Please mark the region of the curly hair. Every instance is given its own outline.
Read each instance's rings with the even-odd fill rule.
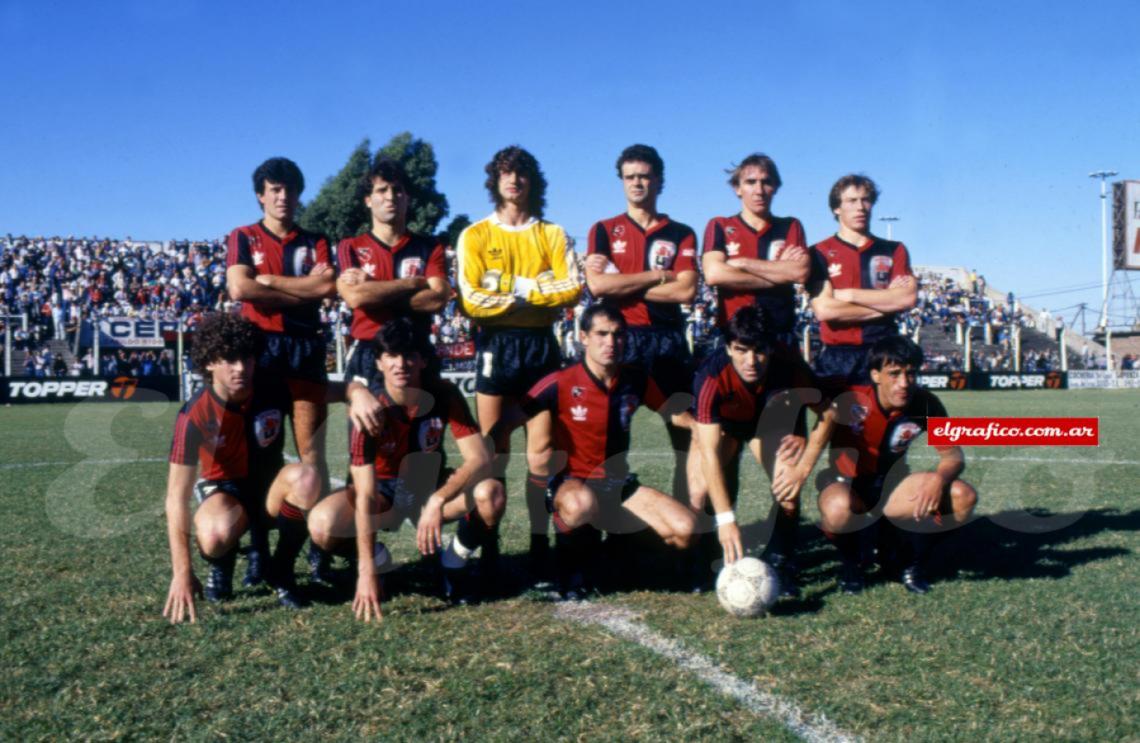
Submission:
[[[197,327],[191,352],[191,358],[194,368],[208,380],[211,378],[207,366],[218,361],[234,361],[256,357],[261,347],[263,339],[261,332],[251,321],[238,315],[218,312],[206,315]]]
[[[497,208],[503,207],[503,200],[498,188],[498,181],[501,173],[515,173],[525,176],[529,182],[527,211],[532,217],[543,218],[546,201],[547,182],[535,157],[520,146],[512,145],[497,152],[485,167],[487,178],[484,184]]]

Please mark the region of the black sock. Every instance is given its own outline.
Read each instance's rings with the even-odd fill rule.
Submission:
[[[860,562],[859,533],[857,532],[834,533],[825,531],[824,533],[835,546],[839,554],[841,562],[846,566],[851,567],[858,566]]]
[[[548,532],[549,516],[546,506],[547,478],[533,473],[528,473],[526,481],[525,495],[533,544],[540,535],[544,540]]]
[[[689,501],[689,495],[687,471],[687,457],[691,444],[691,431],[687,428],[680,428],[667,423],[667,430],[670,440],[671,449],[674,453],[674,468],[672,485],[673,489],[671,494],[673,498],[687,505]]]
[[[214,567],[220,568],[224,572],[232,575],[238,551],[236,547],[218,557],[210,557],[200,550],[199,553],[207,563]]]
[[[264,518],[260,516],[255,516],[252,520],[249,528],[250,546],[250,551],[258,553],[263,558],[267,558],[269,553],[268,542],[268,526],[265,522]]]
[[[458,521],[456,532],[456,537],[467,550],[472,551],[483,545],[487,539],[490,529],[474,509]]]
[[[798,540],[798,535],[800,508],[798,502],[792,512],[787,511],[777,503],[773,505],[775,513],[773,533],[769,545],[769,553],[774,556],[778,555],[785,560],[791,560],[794,556]]]
[[[305,512],[286,502],[282,502],[279,513],[275,520],[278,531],[278,540],[275,553],[272,558],[272,575],[275,585],[289,585],[295,581],[295,561],[308,535]]]

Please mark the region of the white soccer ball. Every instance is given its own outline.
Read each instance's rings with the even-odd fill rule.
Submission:
[[[716,586],[717,598],[722,607],[732,615],[740,617],[754,617],[762,614],[777,600],[779,593],[779,585],[776,573],[768,564],[754,557],[744,557],[733,563],[726,564],[717,577]]]
[[[500,290],[502,276],[502,272],[498,270],[492,269],[487,271],[482,275],[480,283],[482,289],[489,291],[496,292]]]

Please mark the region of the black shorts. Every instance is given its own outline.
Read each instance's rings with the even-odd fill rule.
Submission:
[[[434,489],[411,487],[402,477],[376,480],[377,494],[387,502],[389,510],[393,510],[414,521],[418,521],[418,517],[426,500],[431,496],[432,492],[449,479],[454,472],[452,468],[443,467]]]
[[[609,502],[625,503],[641,486],[636,474],[631,473],[623,479],[599,478],[582,480],[586,485],[594,492],[600,505],[604,507]],[[558,490],[565,481],[571,477],[568,473],[563,472],[551,477],[548,483],[545,498],[545,504],[548,513],[554,513],[554,501]]]
[[[667,398],[678,392],[692,394],[694,371],[692,356],[684,332],[679,329],[659,329],[651,327],[638,327],[627,330],[626,349],[623,362],[645,370],[663,392]]]
[[[270,484],[260,484],[248,479],[232,480],[212,480],[200,479],[195,483],[194,492],[196,501],[200,505],[212,496],[220,492],[224,492],[237,500],[250,519],[265,517],[265,504]]]
[[[550,328],[512,328],[506,329],[492,328],[479,330],[475,338],[476,356],[476,392],[491,395],[524,396],[536,382],[561,367],[561,359],[558,344]]]
[[[852,478],[842,475],[834,469],[826,468],[817,475],[815,482],[818,494],[822,492],[825,488],[836,483],[844,483],[849,484],[856,512],[864,513],[874,510],[880,503],[884,489],[885,479],[884,475],[863,475]]]
[[[262,374],[268,373],[285,379],[305,381],[327,386],[326,347],[324,340],[318,337],[299,337],[278,333],[266,332],[264,346],[257,362],[257,371]]]
[[[815,364],[815,371],[822,378],[833,383],[838,382],[849,384],[865,384],[870,380],[867,359],[868,345],[835,345],[833,346],[824,346]]]

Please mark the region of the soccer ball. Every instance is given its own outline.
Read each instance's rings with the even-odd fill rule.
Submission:
[[[733,563],[726,564],[717,577],[716,588],[718,601],[726,611],[735,616],[744,617],[753,617],[764,613],[776,600],[779,594],[778,579],[773,569],[763,561],[753,557],[745,557]]]
[[[496,292],[500,291],[502,278],[502,272],[498,270],[492,269],[487,271],[482,275],[480,283],[482,289],[487,291]]]

